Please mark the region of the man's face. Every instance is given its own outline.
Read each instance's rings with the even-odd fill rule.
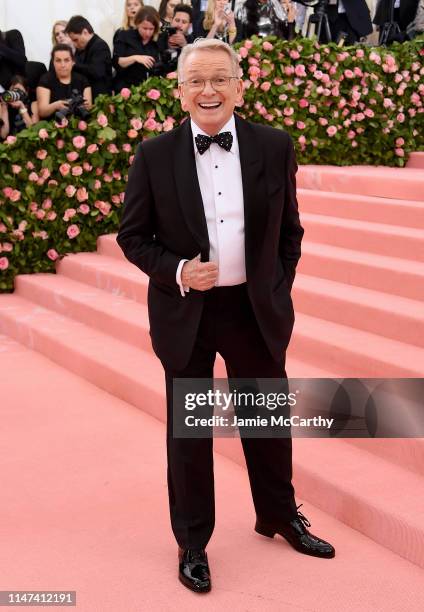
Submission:
[[[171,23],[171,27],[175,27],[185,35],[190,27],[190,20],[189,15],[185,12],[176,12]]]
[[[92,37],[92,34],[89,33],[87,29],[83,29],[81,33],[69,33],[69,36],[75,48],[79,50],[83,50],[87,45],[89,41]]]
[[[190,88],[188,83],[180,84],[179,89],[182,109],[189,113],[194,122],[205,132],[210,135],[214,135],[219,132],[232,115],[236,104],[241,104],[243,91],[241,78],[232,78],[227,87],[219,91],[215,91],[209,81],[205,81],[205,87],[197,91]],[[205,49],[192,52],[184,62],[181,80],[185,82],[191,79],[209,79],[219,77],[236,77],[229,55],[224,51],[213,51]]]

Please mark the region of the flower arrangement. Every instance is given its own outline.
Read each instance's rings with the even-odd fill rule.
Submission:
[[[0,292],[12,291],[15,274],[54,271],[54,262],[68,253],[95,250],[98,236],[117,231],[129,166],[132,162],[137,144],[142,140],[172,129],[186,118],[178,100],[176,74],[171,74],[166,78],[152,77],[136,88],[124,89],[113,97],[99,96],[88,123],[73,117],[60,124],[44,121],[9,138],[0,147]],[[272,37],[265,40],[257,38],[245,41],[238,47],[245,88],[243,105],[238,111],[243,117],[289,131],[295,143],[299,163],[404,165],[409,153],[424,148],[424,51],[422,38],[386,49],[358,46],[343,50],[334,45],[321,46],[309,39],[297,39],[289,43]]]

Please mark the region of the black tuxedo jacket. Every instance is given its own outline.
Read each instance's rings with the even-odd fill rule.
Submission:
[[[373,31],[370,13],[366,0],[343,0],[343,6],[345,7],[346,17],[351,27],[357,34],[360,37],[366,36]],[[338,16],[338,6],[331,6],[328,10],[330,21],[336,20]]]
[[[148,306],[152,346],[166,368],[175,371],[183,369],[190,358],[203,308],[204,292],[191,289],[183,298],[176,282],[176,271],[181,258],[193,259],[200,251],[202,261],[209,261],[209,239],[201,194],[197,176],[190,121],[186,120],[179,128],[139,144],[129,175],[124,209],[117,240],[127,259],[149,276]],[[245,121],[236,115],[235,119],[240,155],[244,203],[246,272],[248,293],[263,337],[272,355],[278,360],[286,348],[292,333],[294,314],[290,293],[300,255],[303,232],[298,215],[295,175],[297,168],[292,140],[285,131]]]

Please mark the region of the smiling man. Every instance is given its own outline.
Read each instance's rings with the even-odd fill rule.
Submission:
[[[285,131],[249,123],[234,114],[235,105],[241,105],[243,92],[237,56],[228,44],[212,39],[202,39],[184,47],[179,60],[178,73],[181,104],[191,117],[176,129],[140,144],[129,177],[123,215],[117,240],[127,258],[149,276],[148,303],[152,345],[164,368],[167,397],[167,446],[169,502],[172,528],[179,547],[179,579],[187,587],[199,593],[211,590],[211,576],[205,549],[212,535],[215,519],[214,502],[213,446],[211,437],[181,438],[173,436],[174,409],[173,402],[173,378],[211,379],[217,351],[223,356],[229,378],[285,378],[285,352],[292,332],[294,316],[290,293],[301,252],[300,248],[303,231],[299,221],[295,182],[296,164],[292,141]],[[241,438],[257,517],[255,530],[271,538],[278,532],[297,550],[305,554],[329,558],[335,556],[334,547],[307,531],[310,524],[296,506],[292,481],[292,446],[290,438]]]

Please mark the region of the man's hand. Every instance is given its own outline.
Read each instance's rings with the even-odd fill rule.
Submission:
[[[176,33],[169,37],[168,42],[169,47],[179,48],[184,46],[188,43],[184,35],[181,31],[177,31]]]
[[[193,259],[184,263],[181,273],[181,281],[183,286],[192,288],[196,290],[204,291],[210,289],[214,286],[218,276],[218,268],[216,264],[212,262],[200,262],[200,254]]]

